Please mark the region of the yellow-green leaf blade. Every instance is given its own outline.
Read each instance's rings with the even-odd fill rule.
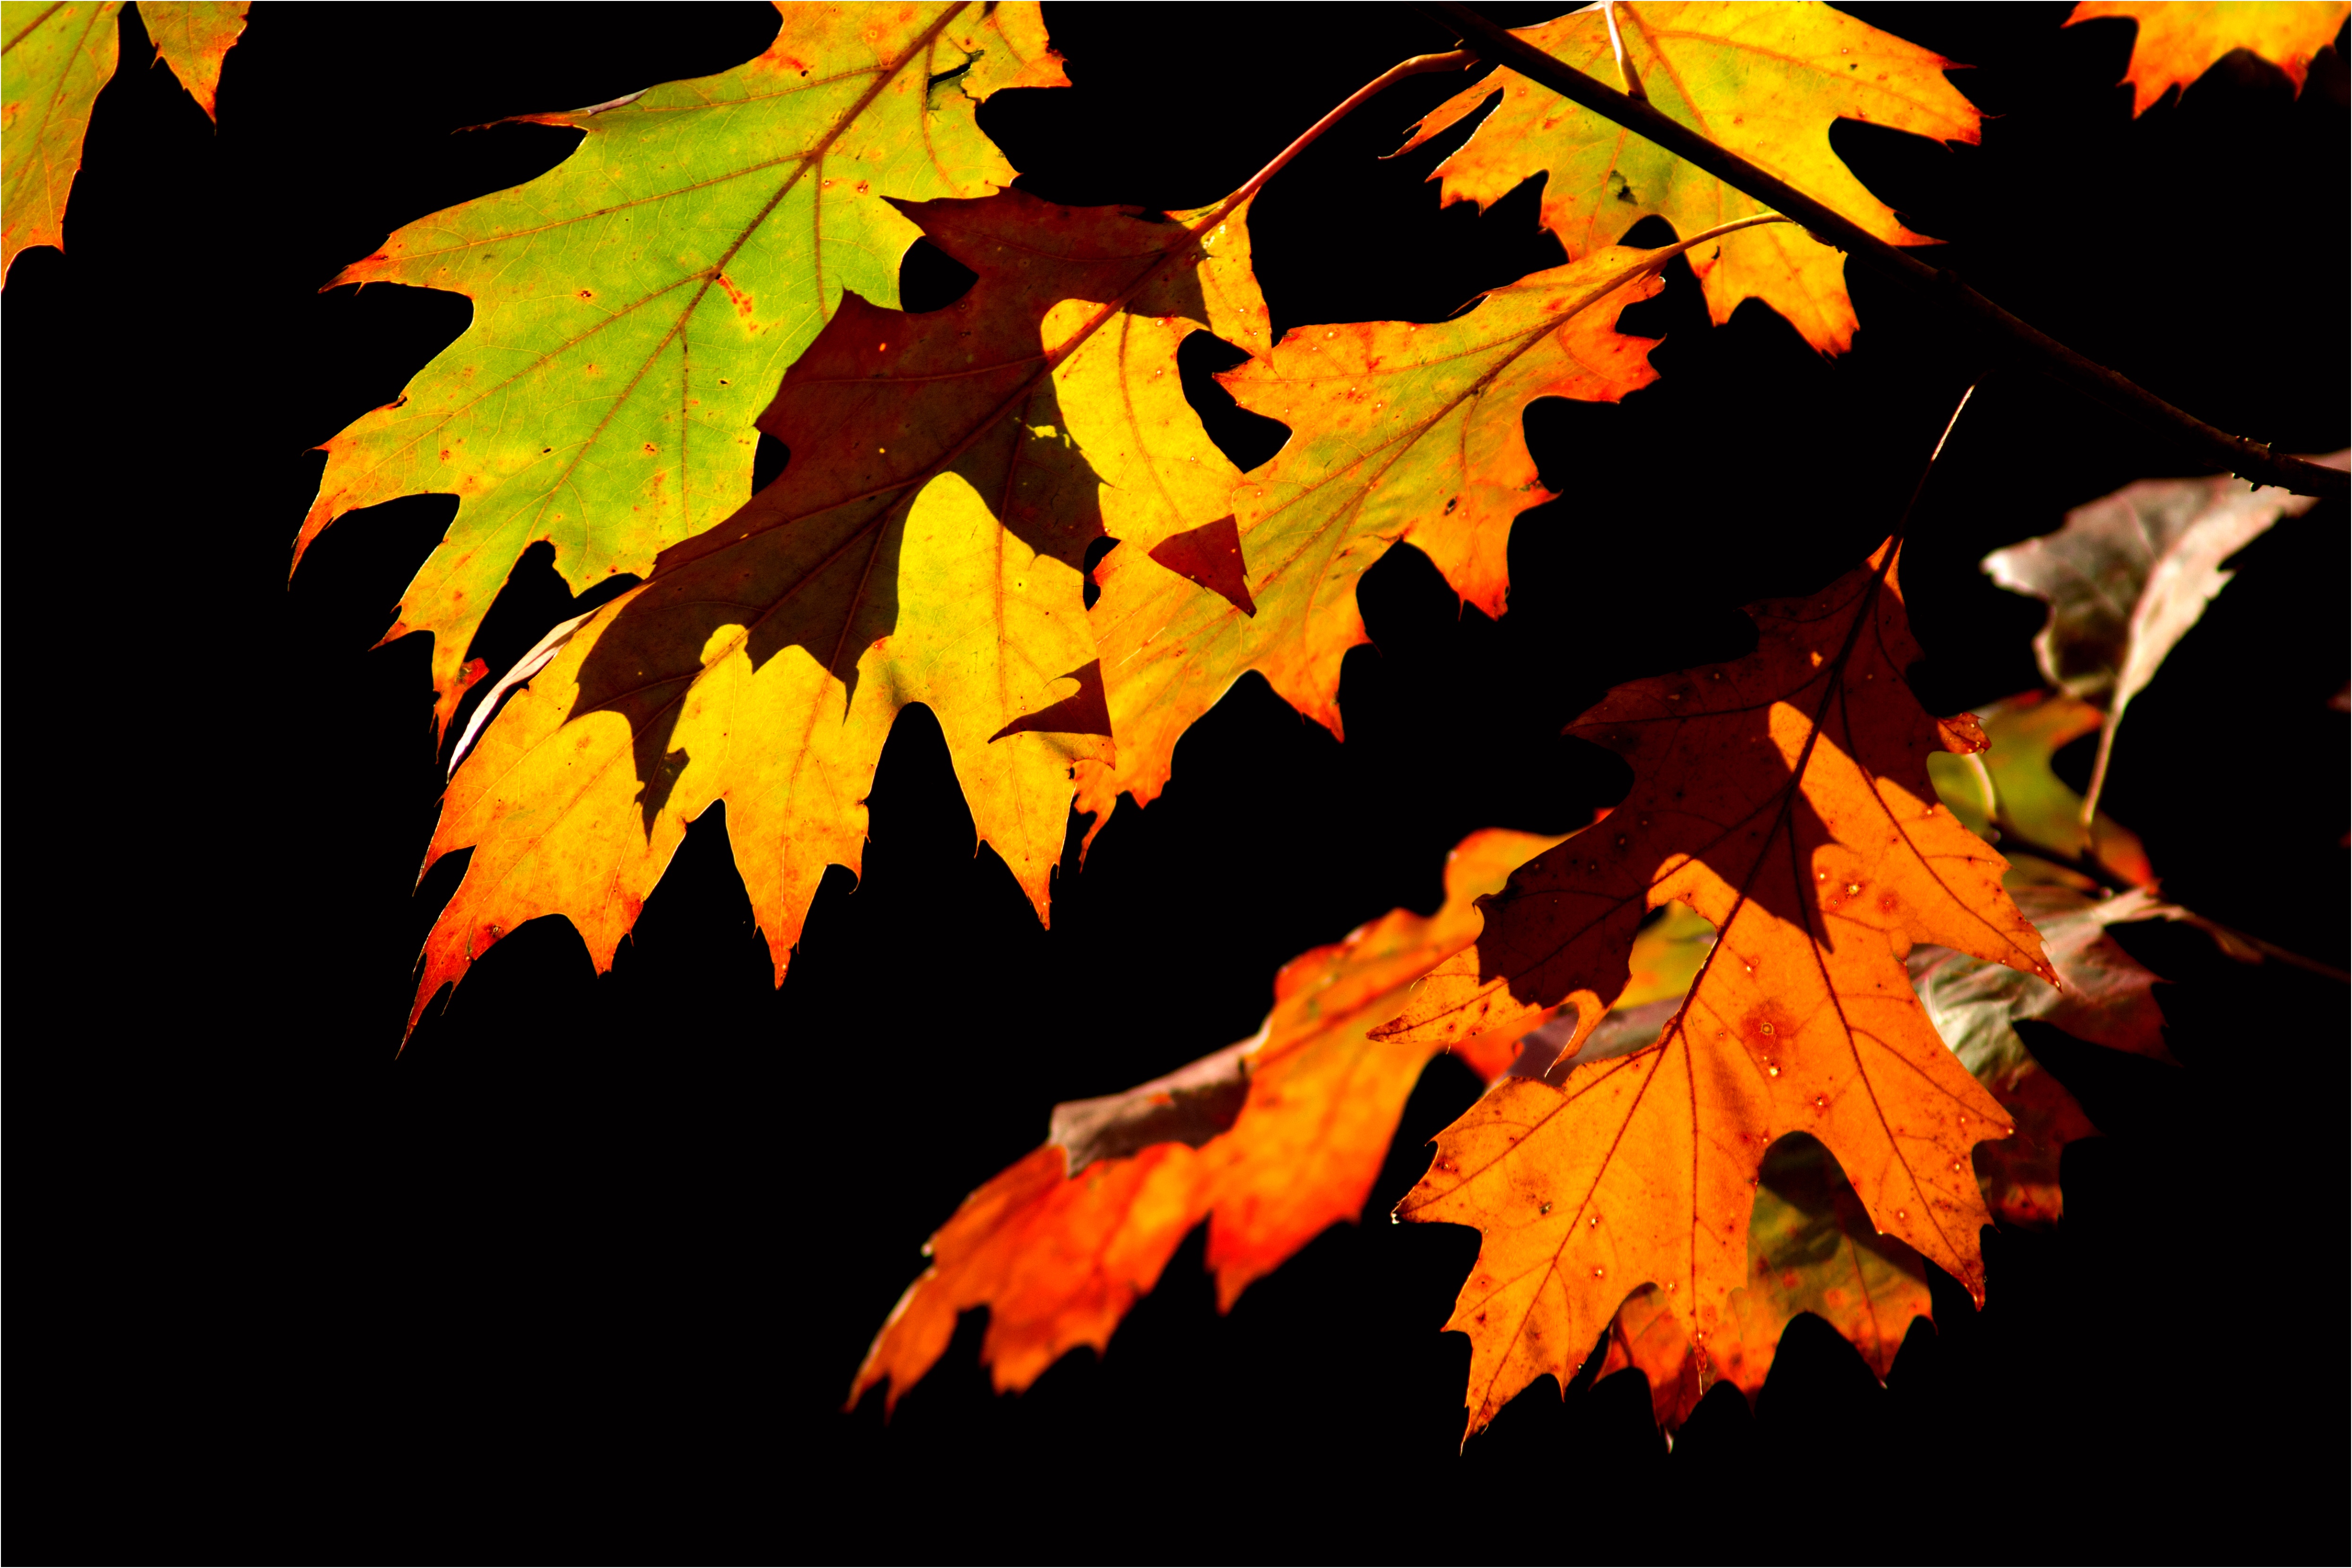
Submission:
[[[532,118],[586,132],[572,156],[541,178],[411,224],[336,281],[403,283],[464,293],[476,302],[473,326],[414,380],[401,399],[337,436],[296,553],[341,513],[411,493],[456,493],[460,506],[447,535],[408,589],[394,632],[432,631],[438,718],[446,725],[462,689],[459,672],[473,633],[516,559],[537,540],[553,543],[557,568],[577,590],[619,573],[647,573],[661,549],[719,522],[742,502],[757,435],[751,422],[847,291],[893,306],[898,263],[918,233],[886,200],[985,195],[1014,174],[976,126],[974,106],[994,89],[1062,80],[1033,3],[997,5],[788,5],[777,40],[760,58],[718,76],[667,84],[611,106]]]
[[[0,5],[0,279],[19,253],[29,246],[63,246],[62,222],[96,97],[115,70],[118,48],[116,17],[121,2],[44,4],[41,0],[8,0]]]
[[[245,29],[249,5],[244,0],[144,0],[140,14],[161,56],[206,114],[215,120],[218,88],[226,56]]]

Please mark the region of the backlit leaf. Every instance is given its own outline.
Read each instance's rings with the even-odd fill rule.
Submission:
[[[945,310],[910,316],[848,295],[817,342],[793,365],[760,424],[793,452],[782,476],[717,529],[666,551],[649,581],[589,617],[488,727],[452,782],[431,855],[475,845],[463,881],[429,937],[417,1011],[509,930],[544,913],[570,916],[604,969],[694,817],[723,799],[730,840],[780,979],[826,865],[860,866],[873,771],[898,710],[923,701],[938,718],[981,838],[998,850],[1044,919],[1081,762],[1109,763],[1111,725],[1082,598],[1084,554],[1108,527],[1161,536],[1202,521],[1237,479],[1184,402],[1174,354],[1183,337],[1200,328],[1237,335],[1264,314],[1248,268],[1244,213],[1146,223],[1129,209],[1069,209],[1008,191],[992,198],[905,205],[932,241],[978,274],[971,291]]]
[[[7,0],[0,5],[0,278],[24,248],[34,246],[63,247],[63,218],[96,97],[113,73],[118,52],[117,0],[70,0],[56,5],[41,0]]]
[[[159,53],[207,115],[216,119],[216,100],[225,58],[245,28],[248,5],[245,0],[142,0],[139,13]]]
[[[1775,174],[1890,244],[1924,243],[1864,186],[1832,149],[1829,132],[1840,117],[1952,142],[1977,142],[1979,114],[1942,74],[1954,63],[1823,5],[1788,0],[1620,0],[1613,11],[1628,57],[1653,107]],[[1642,217],[1662,216],[1681,237],[1765,209],[1761,204],[1643,138],[1505,68],[1465,89],[1423,120],[1407,147],[1417,146],[1477,112],[1499,89],[1502,100],[1436,172],[1446,202],[1493,204],[1533,175],[1544,174],[1542,219],[1574,259],[1615,243]],[[1716,322],[1725,322],[1743,299],[1757,298],[1779,311],[1822,353],[1843,353],[1856,330],[1839,252],[1790,226],[1690,257]],[[1612,85],[1622,85],[1604,9],[1599,4],[1515,34],[1561,62]]]
[[[1146,804],[1165,788],[1176,740],[1246,670],[1257,669],[1286,701],[1336,733],[1342,730],[1338,697],[1343,656],[1367,638],[1356,602],[1356,582],[1399,540],[1422,549],[1463,597],[1496,616],[1506,607],[1508,530],[1517,513],[1549,500],[1524,441],[1522,411],[1539,396],[1614,402],[1656,378],[1646,358],[1653,342],[1616,331],[1619,310],[1658,291],[1660,268],[1686,245],[1649,251],[1612,248],[1489,292],[1476,309],[1444,323],[1381,322],[1302,328],[1221,379],[1243,407],[1293,426],[1290,443],[1232,492],[1230,526],[1242,593],[1168,559],[1168,534],[1129,536],[1095,572],[1102,595],[1092,611],[1120,752],[1114,771],[1090,784],[1088,807],[1105,815],[1122,789]]]
[[[2068,26],[2095,18],[2116,16],[2134,18],[2138,29],[2126,79],[2135,88],[2134,115],[2142,114],[2173,87],[2188,88],[2225,55],[2242,47],[2280,67],[2299,90],[2315,55],[2333,42],[2352,10],[2352,0],[2080,0],[2068,18]]]
[[[1715,1378],[1727,1379],[1753,1402],[1763,1388],[1786,1326],[1801,1312],[1812,1311],[1853,1344],[1874,1373],[1885,1380],[1914,1318],[1934,1316],[1925,1268],[1916,1252],[1895,1237],[1878,1234],[1853,1188],[1822,1144],[1800,1133],[1780,1140],[1764,1155],[1748,1228],[1748,1276],[1745,1286],[1730,1293],[1721,1325],[1699,1355],[1658,1286],[1646,1284],[1627,1299],[1612,1321],[1597,1377],[1629,1366],[1640,1369],[1650,1386],[1654,1417],[1669,1432],[1684,1424]]]
[[[1124,1094],[1056,1107],[1049,1142],[973,1193],[925,1247],[931,1265],[903,1296],[858,1370],[850,1402],[884,1382],[892,1405],[945,1352],[960,1311],[985,1305],[992,1313],[982,1353],[999,1391],[1024,1388],[1064,1352],[1083,1343],[1101,1350],[1132,1302],[1151,1289],[1181,1239],[1205,1216],[1211,1225],[1206,1264],[1215,1273],[1221,1310],[1334,1222],[1356,1220],[1377,1176],[1407,1098],[1433,1050],[1426,1045],[1370,1040],[1367,1028],[1393,1016],[1412,981],[1476,935],[1475,898],[1499,887],[1511,868],[1559,840],[1492,829],[1465,838],[1446,864],[1446,902],[1433,918],[1400,909],[1283,967],[1275,1006],[1257,1037]]]
[[[1871,1220],[1981,1295],[1977,1229],[1990,1219],[1969,1162],[1975,1143],[2009,1133],[2009,1117],[1937,1039],[1904,972],[1910,946],[1931,942],[2046,975],[2039,936],[1999,885],[2004,862],[1936,802],[1924,761],[1939,745],[1981,744],[1927,716],[1902,679],[1918,655],[1903,608],[1890,546],[1814,596],[1751,606],[1759,646],[1741,660],[1623,685],[1569,730],[1624,754],[1636,774],[1633,794],[1597,828],[1522,867],[1493,899],[1476,946],[1438,966],[1391,1032],[1449,1043],[1573,1002],[1588,1035],[1629,977],[1628,955],[1643,910],[1680,900],[1719,931],[1683,1007],[1653,1049],[1570,1068],[1562,1083],[1507,1079],[1443,1135],[1431,1172],[1397,1209],[1402,1217],[1478,1226],[1485,1244],[1448,1326],[1472,1336],[1471,1427],[1483,1426],[1518,1389],[1549,1372],[1564,1384],[1630,1291],[1654,1283],[1702,1354],[1729,1325],[1729,1296],[1748,1282],[1747,1225],[1765,1151],[1791,1131],[1818,1138],[1852,1181]]]
[[[474,301],[473,323],[390,404],[337,435],[294,554],[341,514],[409,494],[454,493],[459,507],[446,536],[407,589],[391,637],[430,631],[437,720],[446,727],[467,684],[462,673],[475,631],[520,554],[543,539],[574,593],[622,573],[646,574],[662,550],[725,519],[743,502],[757,440],[752,420],[849,290],[884,308],[897,302],[898,264],[919,232],[891,201],[980,196],[1010,182],[1014,173],[974,123],[977,103],[1003,88],[1063,84],[1034,4],[779,5],[784,25],[765,54],[721,75],[666,84],[605,105],[528,119],[583,132],[572,156],[541,178],[409,224],[334,283],[395,282],[462,293]]]

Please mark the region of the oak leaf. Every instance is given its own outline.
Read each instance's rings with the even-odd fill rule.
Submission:
[[[1264,328],[1241,208],[1150,223],[1129,209],[1069,209],[1010,191],[982,200],[904,204],[905,215],[978,279],[951,307],[919,315],[888,310],[852,293],[785,379],[759,425],[792,448],[784,472],[718,528],[666,551],[647,581],[581,623],[488,726],[453,779],[429,856],[475,847],[462,882],[428,938],[416,1013],[507,931],[542,914],[568,914],[604,969],[694,817],[723,799],[734,855],[780,978],[827,864],[859,868],[873,771],[898,710],[923,701],[938,718],[981,838],[998,850],[1044,920],[1081,761],[1109,761],[1111,727],[1083,601],[1084,554],[1107,528],[1166,534],[1213,516],[1236,478],[1183,399],[1174,355],[1183,337],[1204,327],[1232,340]]]
[[[114,74],[119,49],[117,16],[121,0],[7,0],[0,5],[0,279],[21,250],[35,246],[63,247],[63,219],[97,95]],[[159,53],[209,116],[214,114],[223,58],[243,28],[247,4],[208,0],[151,0],[140,12]]]
[[[1285,965],[1276,984],[1276,1003],[1257,1036],[1124,1094],[1056,1107],[1049,1142],[971,1194],[925,1247],[931,1263],[897,1305],[857,1373],[849,1403],[883,1383],[892,1406],[947,1349],[959,1312],[985,1305],[992,1314],[982,1353],[999,1391],[1024,1389],[1066,1352],[1084,1343],[1101,1351],[1132,1302],[1151,1289],[1181,1238],[1205,1216],[1210,1224],[1206,1265],[1215,1273],[1221,1310],[1334,1222],[1356,1220],[1377,1176],[1405,1101],[1433,1049],[1367,1037],[1368,1027],[1392,1016],[1412,980],[1476,935],[1475,898],[1500,886],[1511,868],[1559,840],[1496,828],[1470,836],[1449,857],[1444,905],[1431,918],[1400,909]]]
[[[2033,641],[2038,661],[2053,686],[2099,704],[2106,714],[2083,815],[2086,821],[2103,792],[2116,731],[2127,706],[2232,576],[2219,565],[2284,517],[2302,515],[2315,499],[2222,475],[2196,479],[2140,481],[2070,511],[2062,530],[1996,551],[1983,559],[1983,570],[2003,587],[2049,603],[2050,618]],[[2342,468],[2347,453],[2318,460]]]
[[[661,549],[717,524],[742,502],[756,446],[755,416],[849,290],[886,308],[898,300],[898,266],[919,233],[892,201],[981,196],[1010,183],[1014,172],[975,124],[977,103],[1002,89],[1065,84],[1033,0],[1000,4],[779,5],[783,26],[766,52],[734,69],[570,112],[522,117],[583,133],[571,157],[540,178],[411,223],[328,285],[394,282],[462,293],[475,302],[472,324],[387,405],[335,436],[294,560],[340,515],[409,494],[454,493],[458,511],[409,588],[387,639],[430,631],[437,722],[446,726],[465,689],[469,643],[515,562],[534,542],[547,541],[574,593],[622,573],[646,574]]]
[[[117,0],[46,4],[37,0],[8,0],[0,12],[0,278],[24,248],[36,246],[63,247],[63,218],[96,97],[113,73],[118,54]]]
[[[1886,1378],[1914,1318],[1933,1318],[1931,1293],[1919,1255],[1897,1238],[1877,1233],[1853,1189],[1822,1145],[1808,1136],[1792,1135],[1775,1143],[1762,1160],[1748,1230],[1748,1282],[1729,1295],[1721,1325],[1699,1354],[1659,1287],[1646,1284],[1628,1297],[1611,1322],[1596,1378],[1630,1366],[1640,1371],[1650,1386],[1654,1417],[1667,1432],[1681,1427],[1716,1379],[1727,1380],[1753,1403],[1763,1388],[1786,1327],[1801,1312],[1811,1311],[1849,1342],[1880,1380]]]
[[[1620,0],[1612,13],[1628,67],[1654,108],[1770,172],[1890,244],[1926,244],[1864,187],[1831,148],[1830,126],[1842,117],[1951,142],[1977,142],[1980,115],[1941,74],[1955,63],[1822,5],[1786,0]],[[1446,201],[1492,205],[1530,177],[1546,173],[1541,218],[1574,259],[1618,241],[1640,218],[1660,216],[1682,237],[1765,209],[1761,204],[1643,138],[1505,68],[1467,89],[1423,120],[1406,148],[1416,147],[1475,114],[1499,90],[1501,101],[1434,174]],[[1727,321],[1741,300],[1756,297],[1785,317],[1818,352],[1835,354],[1850,347],[1856,324],[1839,252],[1793,226],[1690,258],[1716,323]],[[1605,81],[1621,82],[1608,12],[1598,3],[1514,35],[1565,64]]]
[[[1957,1058],[2015,1118],[2013,1136],[1976,1145],[1973,1164],[1992,1213],[2004,1223],[2042,1226],[2060,1217],[2059,1158],[2066,1144],[2097,1131],[2073,1096],[2027,1052],[2012,1020],[2037,1017],[2087,1041],[2169,1062],[2151,991],[2158,980],[2104,933],[2108,925],[2154,918],[2193,919],[2139,889],[2103,901],[2062,885],[2017,889],[2019,907],[2035,921],[2063,987],[1936,946],[1915,946],[1906,965],[1930,1018]],[[1760,1392],[1783,1331],[1797,1312],[1811,1310],[1848,1340],[1879,1378],[1887,1376],[1913,1317],[1934,1317],[1925,1267],[1916,1251],[1877,1232],[1834,1162],[1816,1141],[1796,1134],[1775,1144],[1763,1162],[1749,1230],[1749,1279],[1729,1297],[1727,1319],[1700,1357],[1654,1284],[1630,1295],[1612,1321],[1595,1376],[1633,1366],[1649,1382],[1656,1420],[1670,1432],[1685,1422],[1712,1380],[1727,1378],[1752,1401]],[[1694,914],[1675,904],[1635,938],[1633,983],[1574,1060],[1580,1065],[1639,1049],[1654,1040],[1681,1002],[1713,931]],[[1547,1076],[1538,1052],[1560,1041],[1566,1016],[1528,1035],[1517,1073]],[[1549,1074],[1557,1083],[1571,1065],[1562,1061]]]
[[[1696,240],[1653,250],[1611,248],[1488,292],[1472,311],[1441,323],[1381,322],[1302,327],[1220,379],[1244,408],[1294,426],[1289,442],[1232,492],[1231,513],[1188,536],[1131,535],[1095,572],[1102,593],[1092,612],[1119,749],[1116,768],[1091,779],[1083,806],[1103,822],[1122,790],[1146,805],[1166,786],[1177,739],[1248,669],[1257,669],[1286,701],[1339,735],[1342,728],[1338,697],[1344,654],[1367,637],[1354,595],[1357,580],[1400,540],[1417,546],[1467,601],[1499,617],[1506,605],[1509,526],[1517,514],[1549,500],[1525,441],[1522,416],[1527,405],[1547,395],[1612,403],[1656,379],[1646,355],[1654,343],[1616,331],[1618,312],[1659,290],[1661,268]]]
[[[1575,1012],[1563,1013],[1530,1030],[1521,1040],[1518,1058],[1510,1069],[1516,1076],[1547,1078],[1557,1086],[1571,1066],[1628,1055],[1652,1045],[1674,1018],[1717,938],[1714,926],[1681,903],[1670,903],[1643,922],[1630,949],[1628,984],[1572,1056],[1564,1054],[1574,1042],[1582,1021]],[[1466,1058],[1486,1037],[1475,1035],[1463,1047]]]
[[[1562,1083],[1507,1079],[1443,1134],[1432,1170],[1398,1207],[1400,1217],[1476,1225],[1486,1239],[1449,1326],[1472,1336],[1470,1426],[1482,1427],[1517,1390],[1549,1372],[1564,1384],[1631,1290],[1654,1283],[1703,1356],[1748,1278],[1747,1224],[1765,1151],[1791,1131],[1818,1138],[1853,1182],[1874,1226],[1906,1243],[1982,1298],[1977,1229],[1990,1219],[1969,1162],[1976,1142],[2007,1135],[2010,1118],[1938,1041],[1908,982],[1903,954],[1927,942],[2047,976],[2039,935],[2000,887],[2005,863],[1937,802],[1924,763],[1936,747],[1981,745],[1970,723],[1938,724],[1921,710],[1903,679],[1916,658],[1888,542],[1870,562],[1812,596],[1750,606],[1760,637],[1756,652],[1730,663],[1623,685],[1569,730],[1626,755],[1637,783],[1601,827],[1528,863],[1490,900],[1477,944],[1435,969],[1391,1033],[1447,1045],[1573,1003],[1579,1048],[1628,979],[1628,953],[1643,910],[1680,900],[1719,931],[1684,1005],[1654,1048],[1570,1069]]]
[[[2332,44],[2352,10],[2350,0],[2078,0],[2066,25],[2105,17],[2129,17],[2138,25],[2126,78],[2135,89],[2134,116],[2141,115],[2173,87],[2188,88],[2225,55],[2242,47],[2280,67],[2299,91],[2315,54]]]
[[[248,0],[145,0],[140,15],[159,54],[207,115],[216,120],[217,91],[226,56],[246,27]]]

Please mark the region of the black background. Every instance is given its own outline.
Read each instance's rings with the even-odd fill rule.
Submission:
[[[2122,483],[2212,465],[2014,367],[1859,267],[1856,352],[1825,363],[1759,305],[1711,330],[1686,270],[1624,325],[1660,337],[1661,383],[1616,407],[1538,404],[1527,424],[1555,501],[1515,525],[1512,613],[1489,624],[1401,546],[1361,585],[1372,642],[1346,661],[1344,746],[1246,679],[1184,740],[1164,799],[1118,814],[1041,930],[962,806],[935,721],[910,709],[881,762],[864,883],[832,872],[779,993],[714,816],[698,824],[608,977],[560,921],[517,931],[396,1057],[415,950],[452,876],[410,889],[436,807],[424,640],[370,649],[455,501],[416,497],[342,520],[285,583],[324,438],[397,392],[469,319],[463,299],[398,288],[317,291],[399,224],[551,167],[572,132],[479,123],[730,68],[773,35],[766,6],[261,6],[226,65],[217,131],[151,57],[131,11],[58,251],[26,252],[6,288],[7,501],[16,664],[9,1554],[37,1560],[1433,1557],[1471,1559],[2345,1556],[2345,989],[2275,964],[2242,969],[2177,928],[2125,932],[2168,988],[2177,1072],[2034,1031],[2031,1044],[2111,1135],[2070,1150],[2057,1234],[1989,1233],[1986,1310],[1946,1283],[1883,1389],[1816,1320],[1793,1326],[1757,1412],[1720,1391],[1668,1452],[1635,1377],[1530,1391],[1457,1456],[1465,1342],[1436,1331],[1476,1247],[1473,1232],[1380,1223],[1475,1084],[1443,1058],[1416,1092],[1363,1227],[1338,1227],[1219,1318],[1192,1238],[1101,1359],[1078,1352],[1017,1399],[988,1392],[974,1320],[894,1418],[837,1408],[859,1354],[961,1195],[1037,1142],[1052,1101],[1118,1089],[1253,1031],[1282,961],[1397,904],[1433,908],[1445,848],[1479,826],[1563,830],[1626,787],[1617,763],[1557,732],[1612,682],[1739,651],[1741,602],[1817,587],[1877,542],[1961,386],[1987,377],[1914,522],[1905,563],[1929,708],[1946,712],[2031,686],[2038,605],[1991,588],[1975,561]],[[2346,441],[2347,126],[2342,61],[2325,56],[2304,94],[2242,56],[2134,122],[2125,22],[2061,29],[2065,5],[1853,7],[1974,68],[1955,79],[1994,118],[1974,150],[1841,124],[1834,144],[1971,281],[2048,331],[2227,428],[2308,452]],[[2346,511],[2334,502],[2273,531],[2132,712],[2108,800],[2189,906],[2334,963],[2345,953]],[[1452,37],[1403,7],[1050,7],[1074,89],[1000,95],[981,120],[1040,195],[1169,208],[1216,200],[1363,79]],[[1380,162],[1455,80],[1418,79],[1354,116],[1274,182],[1256,205],[1256,252],[1278,325],[1442,315],[1554,257],[1528,187],[1479,216],[1423,181],[1444,146]],[[502,668],[569,603],[542,553],[520,570],[475,649]],[[1187,384],[1244,463],[1264,458],[1266,432],[1222,415],[1199,349]]]

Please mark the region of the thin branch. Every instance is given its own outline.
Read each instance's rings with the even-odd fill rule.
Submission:
[[[1454,27],[1473,50],[1640,134],[1797,221],[1816,237],[1922,288],[2009,340],[2056,380],[2202,449],[2227,468],[2253,481],[2314,496],[2342,497],[2352,491],[2352,474],[2273,451],[2267,445],[2228,434],[2168,404],[2131,381],[2073,351],[1969,288],[1949,270],[1937,268],[1871,235],[1822,204],[1655,109],[1542,53],[1465,5],[1435,0],[1419,8]]]

